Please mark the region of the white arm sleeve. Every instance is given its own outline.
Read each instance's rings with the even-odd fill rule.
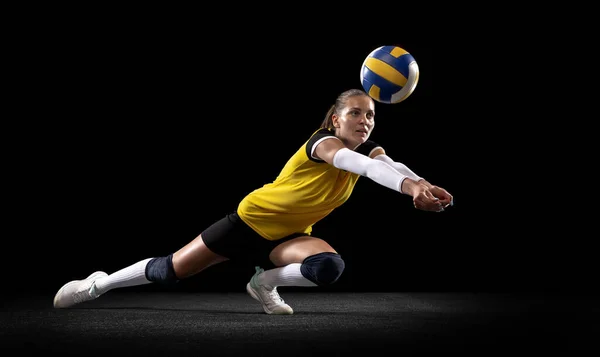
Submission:
[[[347,148],[342,148],[333,156],[333,164],[336,168],[344,170],[363,176],[367,177],[379,184],[394,190],[400,192],[402,183],[407,176],[394,169],[391,165],[380,160],[375,160]]]
[[[415,181],[419,181],[423,178],[417,175],[410,169],[405,165],[399,162],[396,162],[388,156],[384,154],[379,154],[381,155],[377,155],[374,159],[382,161],[387,163],[393,167],[396,170],[402,174]]]

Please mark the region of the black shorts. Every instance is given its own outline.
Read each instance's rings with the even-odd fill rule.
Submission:
[[[269,257],[270,252],[278,245],[291,239],[302,236],[307,236],[307,233],[296,233],[277,240],[272,241],[265,238],[260,235],[250,227],[234,212],[214,223],[201,233],[202,238],[206,246],[215,253],[233,260],[258,265],[266,265],[270,262]]]

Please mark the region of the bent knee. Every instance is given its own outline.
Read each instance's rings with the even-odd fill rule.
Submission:
[[[165,257],[159,257],[151,259],[147,264],[145,271],[145,275],[147,280],[157,283],[166,285],[170,285],[178,282],[178,279],[174,270],[172,259],[174,258],[172,254]]]
[[[341,275],[345,267],[345,263],[339,254],[330,252],[323,252],[307,257],[303,262],[300,268],[303,276],[309,280],[320,286],[330,285],[336,282]]]

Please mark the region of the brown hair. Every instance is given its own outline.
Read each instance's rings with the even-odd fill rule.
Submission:
[[[321,129],[324,128],[332,130],[335,130],[332,120],[332,116],[334,113],[338,113],[346,106],[347,102],[350,97],[362,95],[363,96],[368,96],[367,93],[362,90],[358,89],[351,89],[341,93],[336,99],[335,104],[332,105],[328,111],[320,127]]]

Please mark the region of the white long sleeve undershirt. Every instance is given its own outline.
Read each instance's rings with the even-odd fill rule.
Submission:
[[[418,180],[424,179],[423,178],[417,175],[409,168],[404,164],[399,162],[394,161],[393,159],[388,156],[384,154],[379,154],[381,155],[377,155],[374,159],[376,160],[380,160],[389,164],[396,170],[411,179],[415,181],[420,181]]]
[[[381,185],[402,193],[401,188],[402,183],[408,176],[400,172],[388,163],[382,160],[376,160],[347,148],[342,148],[336,152],[333,158],[333,164],[336,168],[348,171],[369,178],[377,183]]]

